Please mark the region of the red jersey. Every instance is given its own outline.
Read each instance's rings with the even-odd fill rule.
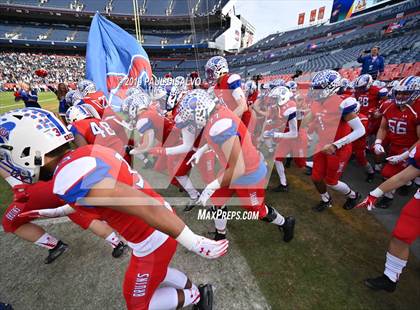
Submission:
[[[82,98],[81,102],[78,104],[87,104],[94,108],[96,110],[100,117],[103,117],[104,112],[107,107],[108,107],[108,103],[105,94],[101,91],[96,91],[96,92],[88,94],[86,97]]]
[[[96,145],[88,145],[70,152],[64,156],[58,165],[53,178],[54,185],[53,192],[66,202],[76,209],[81,208],[83,211],[97,215],[101,220],[105,220],[108,224],[121,234],[128,241],[134,243],[138,243],[144,240],[152,234],[155,230],[139,218],[109,208],[101,207],[93,207],[82,203],[81,199],[85,198],[93,186],[106,178],[112,178],[135,188],[149,196],[154,198],[163,204],[164,202],[163,198],[153,190],[149,185],[137,172],[132,170],[126,161],[116,152],[108,148]]]
[[[287,103],[281,106],[275,105],[277,106],[272,107],[272,108],[269,114],[273,117],[272,120],[272,124],[274,128],[280,129],[280,131],[285,133],[289,131],[289,129],[288,125],[289,121],[297,117],[297,105],[295,101],[291,100],[290,99]]]
[[[258,90],[255,90],[252,94],[248,95],[247,102],[248,107],[255,103],[255,102],[258,98],[259,93]]]
[[[128,141],[122,141],[114,130],[109,124],[108,122],[99,120],[95,118],[91,118],[73,122],[70,126],[70,130],[74,136],[81,135],[85,139],[88,144],[93,144],[105,146],[110,148],[116,151],[121,154],[125,154],[125,144]]]
[[[406,106],[402,109],[395,104],[390,105],[384,112],[383,116],[386,120],[387,124],[387,134],[386,138],[391,144],[396,145],[407,148],[411,147],[419,139],[417,135],[417,128],[420,124],[420,101],[418,100],[410,106]]]
[[[151,108],[141,113],[136,124],[136,129],[142,134],[148,130],[152,128],[155,133],[155,138],[159,141],[166,146],[173,145],[178,143],[180,135],[179,129],[175,125],[174,121],[166,117],[159,114],[158,110],[154,108]],[[166,142],[166,141],[170,136],[170,141]]]
[[[222,104],[226,105],[233,112],[237,107],[237,103],[232,93],[239,90],[242,91],[241,86],[241,77],[237,74],[232,74],[228,73],[230,74],[226,74],[219,78],[214,88],[214,92],[216,96]]]
[[[375,86],[371,86],[367,91],[361,92],[356,91],[355,94],[356,99],[359,101],[360,105],[360,113],[364,114],[364,115],[368,116],[372,113],[379,108],[380,103],[379,102],[381,98],[380,93],[380,88],[379,88]]]
[[[311,110],[313,117],[313,121],[311,125],[311,131],[317,132],[319,139],[318,144],[320,147],[338,140],[351,133],[351,128],[344,119],[345,116],[354,112],[357,108],[357,102],[353,97],[349,97],[343,100],[343,97],[337,95],[333,95],[321,103],[314,101],[311,106]]]
[[[249,174],[259,169],[260,163],[260,157],[258,152],[252,142],[249,132],[241,120],[230,110],[226,107],[218,104],[212,113],[203,132],[203,137],[209,145],[215,152],[220,161],[222,166],[226,167],[228,161],[223,152],[221,147],[225,141],[234,136],[238,136],[242,147],[242,153],[244,157],[245,165],[246,169],[245,174]]]

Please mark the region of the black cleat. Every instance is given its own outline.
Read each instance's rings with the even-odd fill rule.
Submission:
[[[399,195],[404,196],[408,196],[410,192],[411,186],[412,185],[408,186],[410,185],[405,185],[401,187],[397,191]]]
[[[289,189],[288,185],[286,185],[278,184],[280,185],[274,188],[273,189],[274,192],[288,192],[289,190]]]
[[[367,176],[365,180],[367,183],[372,183],[374,180],[375,173],[367,173]]]
[[[222,240],[226,239],[226,235],[228,234],[224,233],[221,233],[216,230],[214,234],[215,235],[213,239],[216,241]]]
[[[354,198],[350,198],[349,196],[343,206],[343,209],[348,210],[350,210],[354,208],[357,204],[361,197],[361,195],[357,192],[356,193],[356,197]]]
[[[306,166],[305,170],[305,174],[309,176],[313,175],[312,174],[312,168],[307,166]]]
[[[196,199],[194,199],[190,198],[188,202],[183,211],[185,212],[189,212],[190,211],[197,206],[197,202],[199,198],[198,196]]]
[[[387,276],[383,274],[383,275],[376,278],[370,278],[365,280],[365,285],[371,289],[378,291],[380,290],[384,290],[391,293],[395,291],[397,284],[397,283],[390,280]]]
[[[213,289],[211,284],[200,284],[198,288],[200,293],[200,300],[197,304],[193,306],[193,310],[212,310],[213,308]]]
[[[293,239],[294,235],[294,229],[296,221],[294,217],[292,216],[290,216],[285,218],[285,221],[283,225],[278,227],[282,232],[283,230],[283,241],[285,242],[289,242]]]
[[[385,209],[389,208],[392,204],[393,200],[393,198],[389,198],[385,196],[383,196],[376,205],[377,208]]]
[[[122,256],[124,252],[124,250],[128,248],[128,247],[124,242],[120,241],[118,245],[114,248],[112,252],[112,256],[115,258],[118,258]]]
[[[9,304],[0,302],[0,310],[13,310],[13,307]]]
[[[48,256],[45,258],[44,262],[45,264],[49,264],[51,263],[61,255],[68,249],[68,245],[59,240],[56,246],[52,249],[48,250],[49,252]]]
[[[312,209],[317,212],[323,212],[325,209],[333,207],[332,206],[332,200],[330,197],[329,201],[325,202],[326,201],[321,200],[318,205],[314,206]]]

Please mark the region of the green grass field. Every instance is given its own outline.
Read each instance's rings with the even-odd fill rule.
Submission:
[[[294,168],[288,170],[291,192],[287,194],[267,192],[267,204],[275,207],[284,214],[294,214],[297,219],[296,238],[289,244],[285,244],[280,241],[280,236],[274,226],[256,221],[230,221],[228,228],[241,252],[246,259],[272,309],[412,309],[420,309],[420,262],[412,256],[402,277],[397,291],[392,294],[371,291],[364,286],[362,282],[365,277],[378,275],[383,271],[384,259],[390,235],[373,216],[364,210],[346,211],[337,206],[321,214],[311,212],[310,207],[318,202],[318,196],[309,178]],[[11,93],[0,93],[0,112],[21,106],[15,103]],[[4,182],[0,179],[0,215],[11,199],[10,192]],[[52,110],[56,110],[57,102],[52,93],[40,93],[40,100],[43,107]],[[271,186],[278,183],[277,177],[271,177]],[[336,204],[341,204],[341,197],[335,197]]]

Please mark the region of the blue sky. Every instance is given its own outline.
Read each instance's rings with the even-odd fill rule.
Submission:
[[[236,6],[236,14],[240,14],[257,28],[254,42],[268,35],[277,31],[282,31],[292,29],[297,27],[298,14],[302,12],[306,12],[305,21],[307,24],[309,19],[309,14],[312,9],[316,9],[325,5],[326,9],[324,16],[329,18],[331,11],[333,0],[237,0]]]

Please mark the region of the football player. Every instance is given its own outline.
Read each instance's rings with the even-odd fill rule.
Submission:
[[[361,137],[365,134],[365,129],[359,118],[355,112],[358,106],[356,99],[349,97],[345,99],[336,94],[341,85],[341,77],[339,73],[333,70],[323,70],[314,75],[311,84],[311,91],[310,96],[314,100],[311,105],[311,111],[305,118],[305,123],[312,121],[309,132],[314,132],[318,135],[318,140],[313,158],[312,179],[321,197],[320,203],[314,207],[314,211],[321,212],[328,208],[332,207],[332,200],[327,189],[328,187],[345,195],[348,198],[342,208],[349,210],[355,206],[360,195],[349,187],[346,183],[340,181],[341,176],[350,158],[352,152],[351,143]]]
[[[292,94],[290,90],[282,85],[271,90],[268,96],[268,98],[272,100],[272,105],[275,107],[270,114],[273,118],[270,123],[273,129],[264,131],[264,138],[273,138],[277,146],[274,163],[280,179],[280,185],[273,191],[284,192],[288,192],[288,186],[283,161],[285,156],[290,154],[299,168],[302,168],[306,166],[306,149],[307,145],[306,136],[304,132],[299,133],[297,114],[297,106],[295,101],[291,100]]]
[[[124,279],[123,290],[128,309],[173,309],[195,304],[201,309],[211,309],[212,290],[210,285],[197,287],[181,272],[168,266],[175,253],[177,242],[193,252],[203,257],[213,259],[226,254],[229,241],[213,241],[193,233],[173,211],[171,207],[144,180],[137,172],[132,170],[120,154],[108,148],[97,145],[87,145],[71,151],[68,145],[74,137],[51,112],[34,108],[28,113],[21,109],[5,113],[0,119],[0,128],[4,128],[0,145],[0,151],[10,158],[10,163],[35,179],[41,174],[53,175],[53,192],[71,206],[71,210],[83,210],[107,222],[125,238],[133,250],[129,266]]]
[[[131,163],[131,156],[126,152],[127,146],[123,143],[128,141],[128,137],[126,136],[124,131],[118,136],[114,129],[110,126],[109,122],[94,117],[91,110],[87,104],[83,104],[70,107],[66,113],[66,121],[69,126],[70,131],[74,134],[74,143],[79,147],[89,144],[99,144],[113,149],[122,155],[127,162]],[[121,134],[125,135],[121,140]]]
[[[23,82],[19,82],[18,85],[19,90],[14,93],[15,99],[16,102],[21,100],[25,103],[25,107],[30,107],[41,108],[41,107],[38,102],[38,98],[37,91],[30,86],[29,84]]]
[[[221,103],[225,105],[240,118],[241,118],[244,112],[248,110],[248,108],[245,95],[241,87],[241,77],[237,74],[230,74],[228,64],[225,58],[220,56],[214,56],[208,60],[205,66],[205,70],[206,78],[210,83],[214,85],[214,93]]]
[[[402,209],[399,218],[393,231],[392,236],[386,256],[385,269],[383,275],[376,278],[370,278],[365,280],[365,284],[370,288],[374,290],[384,290],[388,292],[395,291],[400,276],[407,263],[409,255],[409,247],[420,235],[420,189],[418,189],[414,196]],[[403,170],[393,176],[371,192],[366,199],[357,206],[359,208],[367,208],[370,210],[375,207],[378,201],[385,193],[390,192],[405,185],[408,182],[420,176],[420,145],[418,145],[411,150],[408,160],[408,166]]]
[[[137,120],[135,127],[142,137],[141,143],[129,153],[136,155],[147,152],[151,155],[156,156],[158,161],[155,166],[156,168],[164,163],[168,169],[169,179],[175,178],[178,183],[182,186],[191,198],[187,205],[194,206],[200,194],[194,186],[188,175],[191,166],[186,164],[189,158],[186,154],[190,152],[190,145],[179,145],[181,134],[171,119],[160,114],[158,110],[150,105],[150,101],[145,94],[134,94],[124,100],[123,105],[127,105],[128,109]],[[192,142],[191,146],[195,139],[190,135],[184,139]]]
[[[406,160],[408,156],[408,151],[411,147],[419,142],[420,136],[420,102],[418,99],[420,95],[420,78],[415,76],[410,76],[400,81],[393,89],[392,102],[384,112],[379,130],[377,134],[374,149],[376,155],[382,155],[387,154],[387,162],[381,171],[382,175],[385,179],[389,178],[403,170],[407,165]],[[378,204],[378,207],[387,208],[392,204],[394,192],[387,192]],[[411,182],[401,189],[402,195],[406,193]],[[386,150],[383,143],[386,138],[387,143]]]
[[[205,206],[210,198],[213,205],[226,211],[226,204],[233,194],[237,195],[241,202],[241,207],[246,210],[258,213],[258,219],[274,224],[284,232],[283,241],[288,242],[293,239],[295,220],[292,216],[285,218],[274,209],[265,204],[265,192],[264,187],[266,182],[265,178],[267,169],[263,158],[252,143],[249,132],[236,114],[224,105],[217,105],[205,91],[196,89],[188,93],[183,99],[179,113],[176,118],[177,126],[186,129],[196,136],[201,133],[205,144],[192,156],[191,161],[198,162],[205,149],[212,149],[216,153],[222,168],[217,178],[207,185],[201,194],[198,203]],[[216,231],[215,240],[226,239],[226,228],[227,222],[226,218],[219,218],[215,220]]]

